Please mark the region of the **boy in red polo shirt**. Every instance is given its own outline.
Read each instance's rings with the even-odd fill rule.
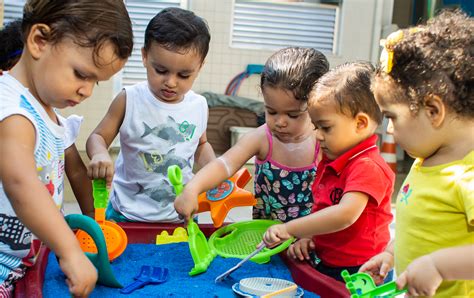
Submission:
[[[291,246],[288,252],[290,256],[301,261],[310,259],[313,250],[321,261],[314,266],[318,271],[341,281],[341,271],[347,269],[351,274],[357,272],[360,266],[373,256],[383,251],[390,240],[389,225],[392,220],[390,203],[395,175],[380,155],[376,143],[375,130],[383,118],[370,89],[373,67],[367,63],[356,62],[341,65],[324,75],[318,82],[309,103],[309,112],[324,154],[312,189],[315,203],[312,214],[286,223],[269,227],[264,236],[264,241],[268,246],[272,246],[293,236],[300,239]]]

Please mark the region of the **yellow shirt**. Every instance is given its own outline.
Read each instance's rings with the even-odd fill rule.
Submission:
[[[398,195],[396,205],[395,266],[396,272],[400,274],[414,259],[440,249],[450,247],[474,244],[474,151],[471,152],[461,160],[446,164],[430,167],[421,167],[422,160],[416,160],[411,169]],[[474,281],[446,281],[441,284],[436,293],[436,297],[474,297]]]

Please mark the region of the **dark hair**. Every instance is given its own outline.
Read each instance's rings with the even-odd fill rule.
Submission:
[[[22,27],[24,38],[27,37],[32,26],[39,23],[47,25],[51,28],[51,32],[44,32],[44,36],[47,41],[55,44],[60,42],[64,38],[69,37],[79,46],[94,48],[94,61],[97,65],[96,59],[98,53],[103,45],[107,42],[111,42],[115,48],[115,54],[121,59],[126,59],[130,56],[133,49],[133,34],[130,19],[123,0],[28,0],[24,7]]]
[[[149,50],[153,41],[166,49],[172,51],[182,51],[195,50],[200,56],[203,62],[209,50],[210,36],[209,29],[204,19],[194,14],[193,12],[179,8],[172,7],[164,9],[151,19],[145,31],[144,44],[144,49]]]
[[[0,70],[8,70],[12,68],[18,61],[21,55],[23,49],[23,45],[21,27],[21,19],[6,24],[4,28],[0,32],[0,39],[1,43],[0,50]]]
[[[260,85],[262,90],[267,86],[284,89],[291,91],[297,100],[307,101],[313,87],[316,82],[323,74],[327,72],[329,68],[329,64],[324,54],[312,48],[292,47],[288,47],[275,52],[267,61],[261,75]]]
[[[400,103],[407,103],[412,111],[416,112],[427,97],[435,95],[440,97],[450,110],[461,116],[474,117],[474,96],[473,92],[474,70],[473,64],[474,42],[474,20],[458,10],[456,11],[443,11],[424,26],[419,26],[417,31],[408,29],[403,31],[403,39],[392,46],[393,56],[393,67],[389,74],[378,68],[373,86],[375,91],[383,97],[387,94],[394,94],[389,97]]]
[[[353,62],[340,65],[326,73],[317,83],[314,89],[316,99],[321,98],[334,100],[342,113],[350,113],[350,116],[354,117],[361,112],[365,113],[379,125],[382,120],[382,114],[376,102],[373,94],[370,88],[371,84],[371,79],[374,73],[374,68],[369,62]]]

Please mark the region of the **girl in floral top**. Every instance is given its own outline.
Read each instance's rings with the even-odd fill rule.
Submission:
[[[253,213],[254,218],[278,219],[284,222],[310,213],[313,203],[311,192],[311,184],[314,179],[319,155],[319,147],[307,108],[307,102],[312,88],[317,80],[328,71],[328,62],[325,56],[315,49],[295,47],[290,47],[278,51],[271,56],[266,63],[261,76],[261,88],[264,99],[266,123],[243,136],[229,151],[200,170],[186,186],[183,192],[175,201],[175,209],[187,220],[198,210],[197,197],[200,193],[215,187],[221,182],[231,176],[251,158],[256,156],[255,194],[258,201]]]

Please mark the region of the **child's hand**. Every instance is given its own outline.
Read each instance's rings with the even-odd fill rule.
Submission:
[[[401,289],[408,285],[408,294],[411,296],[433,296],[443,279],[432,259],[429,255],[425,255],[416,259],[407,267],[405,271],[401,273],[396,282],[399,289]]]
[[[313,240],[309,238],[304,238],[297,240],[295,243],[290,246],[287,252],[288,256],[289,256],[294,259],[297,259],[301,261],[306,260],[310,260],[310,251],[314,250],[315,246]]]
[[[175,199],[174,204],[177,213],[184,218],[185,227],[187,224],[194,214],[197,213],[198,209],[197,195],[190,191],[185,188],[181,194]]]
[[[276,224],[268,228],[263,237],[263,241],[264,241],[267,247],[273,247],[280,243],[281,242],[288,239],[292,237],[293,236],[289,234],[287,230],[287,226],[284,224]]]
[[[59,264],[62,270],[66,276],[66,282],[72,295],[76,297],[87,297],[91,293],[95,286],[98,276],[96,269],[93,265],[81,250],[77,249],[69,253],[65,257],[59,258]]]
[[[371,275],[374,281],[377,285],[382,284],[388,272],[393,268],[393,264],[394,260],[393,255],[389,252],[385,251],[377,255],[376,255],[360,267],[359,272],[365,272]]]
[[[101,153],[93,156],[90,162],[88,167],[87,174],[90,179],[94,179],[105,178],[106,180],[107,188],[111,188],[114,172],[114,168],[112,160],[108,153]]]

